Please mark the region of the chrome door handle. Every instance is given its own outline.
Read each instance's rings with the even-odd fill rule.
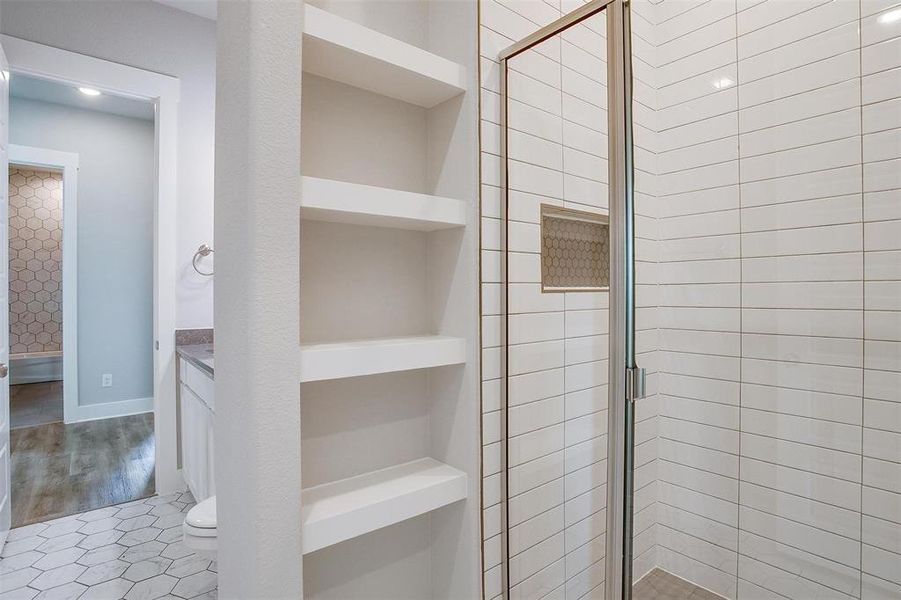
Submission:
[[[7,364],[2,362],[0,362],[0,379],[6,378],[8,374],[9,370],[9,368]]]
[[[646,371],[643,367],[626,368],[626,398],[632,402],[646,397]]]

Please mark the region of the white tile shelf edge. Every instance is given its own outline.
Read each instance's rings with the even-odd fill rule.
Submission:
[[[305,8],[303,55],[303,71],[420,106],[430,108],[464,92],[466,88],[466,70],[463,66],[417,47],[307,4]]]
[[[464,472],[431,458],[423,458],[406,463],[305,489],[302,493],[303,550],[305,554],[426,513],[467,498],[467,477]]]
[[[465,363],[465,339],[448,336],[419,336],[381,338],[317,344],[301,344],[300,371],[300,383],[361,376]]]
[[[302,183],[301,217],[312,220],[426,231],[466,226],[466,203],[461,200],[314,177],[303,176]]]

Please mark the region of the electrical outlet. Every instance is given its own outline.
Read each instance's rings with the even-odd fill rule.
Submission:
[[[112,379],[112,374],[102,374],[102,379],[101,383],[102,387],[112,387],[113,384]]]

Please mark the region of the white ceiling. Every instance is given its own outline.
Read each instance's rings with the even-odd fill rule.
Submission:
[[[87,96],[78,91],[76,87],[66,84],[34,78],[13,73],[10,82],[10,96],[47,102],[146,120],[153,120],[154,112],[152,104],[148,101],[143,101],[106,94],[98,96]]]
[[[217,0],[153,0],[159,3],[212,20],[217,20]]]

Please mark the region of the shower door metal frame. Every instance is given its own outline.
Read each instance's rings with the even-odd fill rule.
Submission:
[[[629,0],[592,0],[584,5],[542,28],[499,53],[501,88],[501,182],[503,199],[502,210],[502,303],[503,316],[501,369],[504,380],[501,405],[502,539],[502,560],[503,598],[509,598],[510,586],[508,558],[509,525],[507,476],[509,442],[508,427],[509,291],[508,269],[509,205],[507,103],[508,60],[602,11],[606,11],[607,53],[608,149],[608,200],[610,247],[608,422],[607,510],[605,599],[610,600],[630,600],[632,595],[632,557],[634,441],[634,403],[643,393],[643,371],[637,368],[635,357],[634,182],[633,167],[631,43]]]

